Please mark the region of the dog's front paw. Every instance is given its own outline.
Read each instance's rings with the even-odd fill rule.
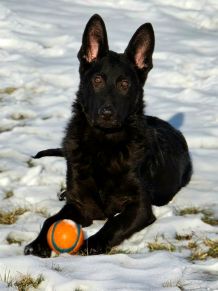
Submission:
[[[37,240],[34,241],[26,246],[24,249],[24,254],[27,255],[33,255],[38,256],[43,258],[50,257],[51,255],[51,250],[47,244],[44,244]]]
[[[80,249],[79,253],[82,255],[95,255],[104,254],[109,252],[109,250],[105,245],[95,238],[95,236],[93,236],[86,240]]]

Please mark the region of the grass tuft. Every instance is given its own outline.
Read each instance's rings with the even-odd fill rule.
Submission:
[[[206,223],[207,224],[214,226],[217,226],[218,224],[218,219],[213,217],[213,214],[211,213],[206,213],[208,214],[204,214],[203,218],[202,216],[202,221]]]
[[[17,221],[18,217],[28,211],[28,209],[24,208],[20,208],[22,207],[15,209],[9,212],[6,212],[0,211],[0,224],[4,224],[8,225],[13,224]]]
[[[212,257],[213,258],[218,258],[218,240],[205,239],[204,242],[205,245],[209,248],[208,251],[208,256]]]
[[[20,246],[24,240],[14,238],[10,236],[8,236],[7,235],[6,240],[8,243],[9,244],[18,244]]]
[[[8,287],[13,287],[13,280],[10,273],[10,269],[9,271],[5,272],[4,276],[0,275],[0,281],[4,282],[7,286]]]
[[[23,208],[19,207],[19,208],[7,212],[3,211],[0,210],[0,224],[4,224],[8,225],[13,224],[16,222],[19,217],[29,210],[28,208]],[[39,214],[45,218],[49,218],[47,217],[49,216],[47,210],[44,208],[40,209],[38,209],[32,212]]]
[[[39,214],[45,218],[48,218],[49,216],[48,212],[46,208],[41,208],[43,209],[36,209],[34,212],[38,214]]]
[[[112,249],[107,253],[108,255],[123,254],[129,254],[133,253],[129,250],[123,250],[114,248]]]
[[[60,265],[53,263],[52,262],[51,269],[55,271],[60,272],[63,270]]]
[[[165,288],[169,288],[176,287],[180,290],[185,290],[183,285],[181,281],[181,280],[176,281],[178,282],[168,281],[164,282],[162,286]]]
[[[179,234],[177,233],[175,237],[175,239],[179,241],[186,240],[191,240],[193,235],[191,234]]]
[[[208,257],[207,252],[205,252],[201,250],[198,249],[193,252],[192,253],[190,257],[191,262],[192,261],[197,260],[204,260]]]
[[[217,226],[218,224],[218,219],[213,217],[213,212],[211,210],[207,209],[203,209],[195,207],[188,207],[183,209],[177,210],[177,215],[183,216],[185,215],[202,214],[202,216],[201,220],[204,222],[213,226]]]
[[[176,251],[176,246],[169,242],[159,242],[156,240],[153,242],[149,242],[147,245],[148,248],[150,252],[160,250],[164,250],[172,252]]]
[[[13,120],[17,121],[24,120],[27,118],[24,114],[17,112],[12,114],[11,114],[10,118]]]
[[[12,87],[7,87],[3,89],[0,89],[0,94],[5,94],[10,95],[14,93],[18,88]]]
[[[213,240],[206,238],[203,242],[204,246],[204,250],[199,246],[198,245],[194,247],[192,253],[190,257],[190,260],[206,260],[206,259],[211,257],[212,258],[218,258],[218,240]],[[205,251],[205,247],[207,248]]]
[[[28,167],[31,168],[35,166],[35,164],[32,159],[30,159],[26,162]]]
[[[41,275],[40,275],[36,278],[30,277],[32,276],[28,274],[26,275],[22,275],[18,278],[13,278],[11,277],[10,270],[7,272],[5,272],[4,277],[0,276],[0,280],[5,283],[6,283],[7,287],[13,287],[17,289],[19,291],[26,291],[30,289],[31,287],[35,289],[37,289],[43,280],[44,282],[44,277]]]
[[[202,212],[200,208],[194,207],[188,207],[183,209],[177,210],[177,215],[181,216],[188,215],[198,214]]]
[[[43,280],[44,282],[44,277],[41,275],[40,275],[36,278],[34,278],[27,274],[28,275],[23,275],[14,282],[14,286],[17,287],[18,291],[25,291],[32,287],[32,288],[37,289],[39,285],[40,285]]]
[[[190,241],[187,246],[188,249],[193,249],[191,250],[196,249],[197,249],[198,245],[196,241]]]
[[[4,199],[8,199],[14,196],[14,195],[13,191],[9,190],[10,191],[7,191],[4,193],[5,195]]]

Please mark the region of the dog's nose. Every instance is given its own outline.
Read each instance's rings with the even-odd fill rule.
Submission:
[[[110,119],[112,116],[114,112],[113,107],[110,105],[104,105],[99,109],[98,113],[102,118],[106,119]]]

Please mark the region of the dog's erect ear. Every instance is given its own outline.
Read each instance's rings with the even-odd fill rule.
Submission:
[[[99,15],[95,14],[90,19],[87,24],[85,29],[84,32],[82,40],[82,45],[80,49],[78,54],[78,58],[80,61],[84,60],[88,63],[90,63],[106,55],[109,49],[108,45],[107,34],[104,22],[102,18]]]
[[[133,62],[137,69],[149,71],[152,67],[152,55],[154,50],[154,46],[155,40],[153,28],[151,24],[149,23],[145,23],[137,29],[137,30],[131,39],[125,51],[125,53],[129,59]]]

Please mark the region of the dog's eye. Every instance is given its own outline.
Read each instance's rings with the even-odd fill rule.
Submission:
[[[103,79],[101,75],[96,75],[93,80],[96,85],[97,83],[97,85],[102,83],[103,81]]]
[[[98,84],[102,82],[102,77],[101,76],[97,76],[94,78],[94,82]]]
[[[117,83],[117,87],[123,92],[126,93],[129,87],[129,83],[128,80],[124,79],[122,80]]]
[[[121,84],[122,89],[127,90],[129,86],[129,84],[127,80],[123,80],[122,79]]]
[[[92,80],[93,85],[96,89],[99,88],[103,87],[104,85],[104,80],[102,76],[100,75],[96,75]]]

